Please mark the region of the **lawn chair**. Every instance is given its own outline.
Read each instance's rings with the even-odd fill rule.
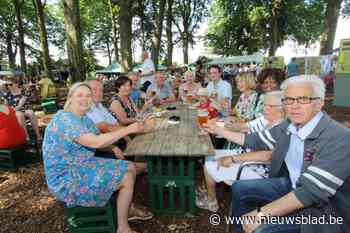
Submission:
[[[254,161],[250,162],[245,162],[241,164],[237,173],[236,180],[236,181],[240,180],[242,173],[245,168],[248,168],[254,166],[261,165],[265,169],[265,173],[263,174],[262,178],[265,178],[264,179],[268,177],[268,175],[270,167],[270,163],[268,162],[261,162]],[[225,233],[229,233],[230,231],[231,224],[226,224],[225,229]],[[231,200],[228,214],[227,215],[227,216],[231,216],[232,214],[232,200]]]

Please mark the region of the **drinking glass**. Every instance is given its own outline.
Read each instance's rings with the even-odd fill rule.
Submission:
[[[200,127],[203,127],[204,124],[207,124],[208,120],[208,117],[209,115],[207,110],[201,110],[203,109],[199,110],[198,111],[197,117],[198,125],[199,123]]]

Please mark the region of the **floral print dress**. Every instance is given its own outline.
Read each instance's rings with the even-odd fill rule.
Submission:
[[[79,117],[73,113],[61,110],[55,115],[45,131],[45,135],[43,143],[43,153],[46,181],[50,192],[58,199],[66,203],[67,206],[104,206],[110,198],[113,193],[118,189],[125,174],[128,166],[127,162],[123,160],[107,159],[95,157],[95,149],[84,146],[73,141],[82,135],[89,133],[100,134],[92,121],[87,116]]]
[[[242,93],[239,98],[235,108],[238,117],[243,118],[248,120],[252,120],[254,119],[255,111],[255,106],[257,101],[258,95],[256,91],[252,91],[249,95]]]

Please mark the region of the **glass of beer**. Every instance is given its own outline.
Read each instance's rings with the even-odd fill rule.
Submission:
[[[193,98],[193,97],[192,93],[188,93],[187,96],[187,100],[188,104],[192,104]]]
[[[198,111],[197,120],[200,127],[203,127],[204,124],[207,124],[208,120],[208,115],[209,115],[207,110],[201,109],[199,110]]]

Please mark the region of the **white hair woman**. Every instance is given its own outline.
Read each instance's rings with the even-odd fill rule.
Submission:
[[[279,124],[284,117],[284,113],[282,105],[282,91],[272,91],[264,94],[263,112],[262,116],[254,120],[247,122],[237,122],[227,125],[237,131],[243,132],[247,132],[252,133],[261,131],[267,128],[271,128],[275,125]]]
[[[134,183],[136,174],[135,167],[133,163],[123,160],[119,160],[99,158],[94,156],[96,149],[107,147],[119,139],[129,134],[143,131],[145,126],[141,123],[135,123],[122,129],[101,135],[95,125],[86,115],[90,108],[92,103],[92,92],[90,86],[85,83],[75,83],[69,90],[68,96],[63,110],[57,112],[47,127],[45,133],[43,144],[43,154],[46,180],[51,193],[69,206],[104,206],[116,190],[119,190],[117,199],[118,225],[118,233],[132,232],[128,223],[128,213],[133,194]]]
[[[218,210],[218,203],[216,197],[215,187],[218,182],[224,182],[231,185],[235,180],[241,162],[254,161],[261,161],[263,162],[270,161],[271,157],[271,151],[266,151],[250,152],[242,154],[242,150],[234,149],[236,150],[216,150],[215,157],[213,158],[207,158],[204,169],[205,179],[207,191],[207,194],[202,192],[199,196],[196,202],[198,207],[210,210],[214,212]],[[284,117],[282,106],[282,93],[279,91],[274,91],[266,94],[264,101],[264,119],[262,120],[257,119],[244,124],[246,129],[245,131],[250,133],[255,132],[261,132],[266,129],[274,127],[283,121]],[[240,179],[255,179],[262,178],[265,172],[265,170],[258,167],[252,167],[244,170]]]

